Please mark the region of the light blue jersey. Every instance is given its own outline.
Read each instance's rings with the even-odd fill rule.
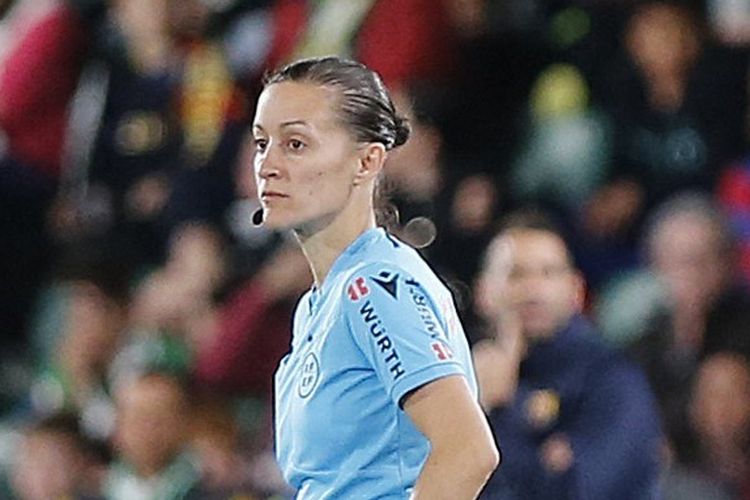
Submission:
[[[337,259],[320,289],[313,289],[302,297],[295,313],[291,351],[282,360],[276,373],[275,400],[276,452],[284,477],[297,491],[298,499],[407,499],[429,453],[429,442],[417,429],[400,405],[404,396],[428,382],[453,374],[464,375],[476,398],[477,389],[469,348],[450,293],[415,250],[378,228],[363,233]]]

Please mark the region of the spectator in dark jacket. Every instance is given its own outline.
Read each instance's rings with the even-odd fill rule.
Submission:
[[[484,309],[494,315],[497,337],[475,347],[476,364],[483,404],[490,413],[490,420],[504,457],[503,464],[488,484],[483,497],[489,499],[652,499],[656,491],[660,442],[659,420],[644,376],[621,356],[605,347],[597,337],[595,330],[580,314],[584,286],[582,277],[575,268],[565,243],[555,228],[537,215],[527,214],[513,218],[491,246],[484,274],[484,292],[496,305]]]

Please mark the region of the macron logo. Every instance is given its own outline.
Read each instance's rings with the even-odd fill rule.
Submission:
[[[372,280],[380,286],[392,297],[398,301],[397,290],[397,280],[399,276],[398,274],[392,275],[384,270],[383,272],[379,273],[378,277],[371,277]]]

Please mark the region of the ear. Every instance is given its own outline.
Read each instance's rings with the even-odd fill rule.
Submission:
[[[361,150],[359,157],[359,164],[358,169],[354,178],[354,185],[359,185],[377,177],[383,168],[387,154],[385,147],[382,143],[373,142],[365,145]]]
[[[585,309],[586,301],[587,284],[584,275],[579,271],[575,271],[573,276],[573,280],[575,292],[574,297],[574,305],[576,312],[581,312]]]

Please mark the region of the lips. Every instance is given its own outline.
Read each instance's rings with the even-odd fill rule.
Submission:
[[[535,317],[544,314],[546,310],[544,304],[534,301],[526,302],[519,305],[519,311],[522,315],[527,316]]]
[[[280,192],[269,190],[264,190],[261,194],[261,199],[264,200],[288,198],[288,195],[285,194]]]

